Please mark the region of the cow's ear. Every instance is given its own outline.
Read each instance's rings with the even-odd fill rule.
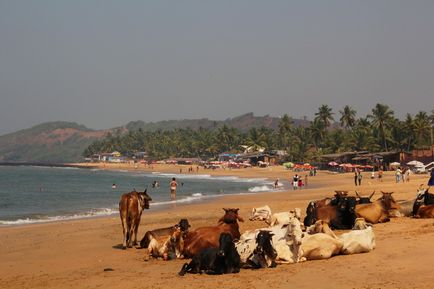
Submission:
[[[235,212],[238,213],[239,209],[240,208],[238,208],[234,209]]]
[[[228,209],[226,208],[221,208],[226,212],[228,212]]]

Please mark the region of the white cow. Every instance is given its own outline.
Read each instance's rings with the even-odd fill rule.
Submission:
[[[240,240],[236,243],[236,247],[241,259],[241,263],[246,263],[251,256],[256,247],[256,237],[259,231],[269,231],[273,233],[272,241],[274,249],[276,250],[277,254],[276,262],[281,263],[297,263],[305,260],[302,256],[301,248],[302,236],[303,234],[300,225],[300,221],[295,218],[291,218],[288,225],[277,225],[272,227],[257,229],[253,231],[247,231],[241,235]]]
[[[317,221],[314,225],[308,227],[306,231],[310,234],[317,234],[322,233],[327,235],[334,239],[338,240],[342,242],[342,247],[339,253],[344,254],[352,254],[368,252],[375,248],[375,237],[374,233],[372,229],[372,224],[366,223],[363,218],[357,218],[354,226],[352,231],[343,234],[338,237],[330,228],[327,222],[321,220]]]
[[[344,243],[340,240],[332,237],[324,233],[317,233],[312,235],[306,234],[302,240],[301,249],[303,253],[303,257],[309,260],[327,259],[331,257],[340,253]]]
[[[280,224],[287,224],[289,223],[291,218],[296,217],[299,221],[301,218],[301,211],[299,208],[295,208],[295,209],[289,212],[281,212],[273,214],[272,213],[270,207],[267,205],[257,208],[253,208],[249,220],[253,221],[255,220],[259,220],[264,221],[271,227]]]
[[[366,229],[360,230],[353,230],[347,233],[342,234],[339,238],[343,243],[343,247],[341,251],[342,254],[351,254],[364,253],[369,252],[375,248],[376,244],[375,239],[375,235],[372,227],[367,227]]]

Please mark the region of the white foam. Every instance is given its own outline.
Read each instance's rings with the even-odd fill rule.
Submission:
[[[271,186],[267,185],[261,185],[263,186],[258,186],[252,187],[248,189],[251,192],[262,192],[274,190],[273,189]]]
[[[100,209],[95,209],[85,213],[74,214],[72,215],[54,216],[39,218],[29,218],[14,220],[0,220],[0,225],[21,225],[25,224],[46,223],[50,222],[63,221],[81,219],[102,216],[107,216],[112,215],[118,213],[119,210],[106,208]]]

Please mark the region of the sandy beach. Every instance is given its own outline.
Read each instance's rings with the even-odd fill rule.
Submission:
[[[433,257],[426,251],[434,242],[434,219],[395,218],[389,223],[374,225],[377,248],[369,253],[334,257],[328,260],[312,261],[290,265],[280,265],[276,268],[259,270],[243,270],[238,274],[216,276],[202,275],[187,275],[181,278],[177,274],[185,260],[164,261],[152,259],[144,262],[144,251],[132,248],[125,251],[120,249],[122,238],[121,226],[118,214],[109,217],[0,228],[0,288],[250,288],[434,288]],[[182,218],[188,218],[193,229],[205,225],[214,225],[223,213],[222,207],[240,208],[240,214],[246,221],[240,224],[240,231],[263,227],[265,223],[248,221],[248,217],[252,207],[268,204],[274,212],[285,211],[298,207],[304,212],[309,201],[333,195],[334,190],[349,190],[354,194],[353,174],[339,174],[320,171],[316,177],[309,177],[309,184],[304,190],[252,194],[220,197],[204,203],[172,206],[166,209],[157,211],[152,209],[144,211],[139,232],[140,237],[148,230],[175,224]],[[429,175],[412,175],[410,182],[396,184],[392,172],[385,172],[383,183],[369,178],[370,173],[364,173],[363,185],[357,190],[365,195],[375,190],[378,197],[381,191],[394,191],[396,200],[413,199],[420,184],[426,184]],[[294,173],[278,167],[227,170],[199,170],[199,174],[230,175],[250,178],[289,179]],[[169,165],[139,166],[127,165],[103,165],[101,169],[147,170],[178,173],[181,167],[185,173],[188,167]],[[114,271],[103,271],[109,267]]]

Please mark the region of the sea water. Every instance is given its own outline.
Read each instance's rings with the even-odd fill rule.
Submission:
[[[219,177],[206,174],[168,174],[156,172],[151,173],[120,171],[110,171],[94,169],[24,166],[0,166],[0,225],[10,225],[46,222],[109,215],[117,213],[119,199],[122,194],[133,190],[142,191],[146,188],[153,200],[150,205],[151,209],[157,209],[172,203],[189,203],[228,194],[247,194],[257,192],[273,191],[272,183],[264,179],[244,179],[236,177]],[[173,176],[177,179],[178,185],[176,201],[170,201],[169,183]],[[152,184],[155,180],[161,185],[157,188],[152,188]],[[115,188],[111,187],[115,184]]]

